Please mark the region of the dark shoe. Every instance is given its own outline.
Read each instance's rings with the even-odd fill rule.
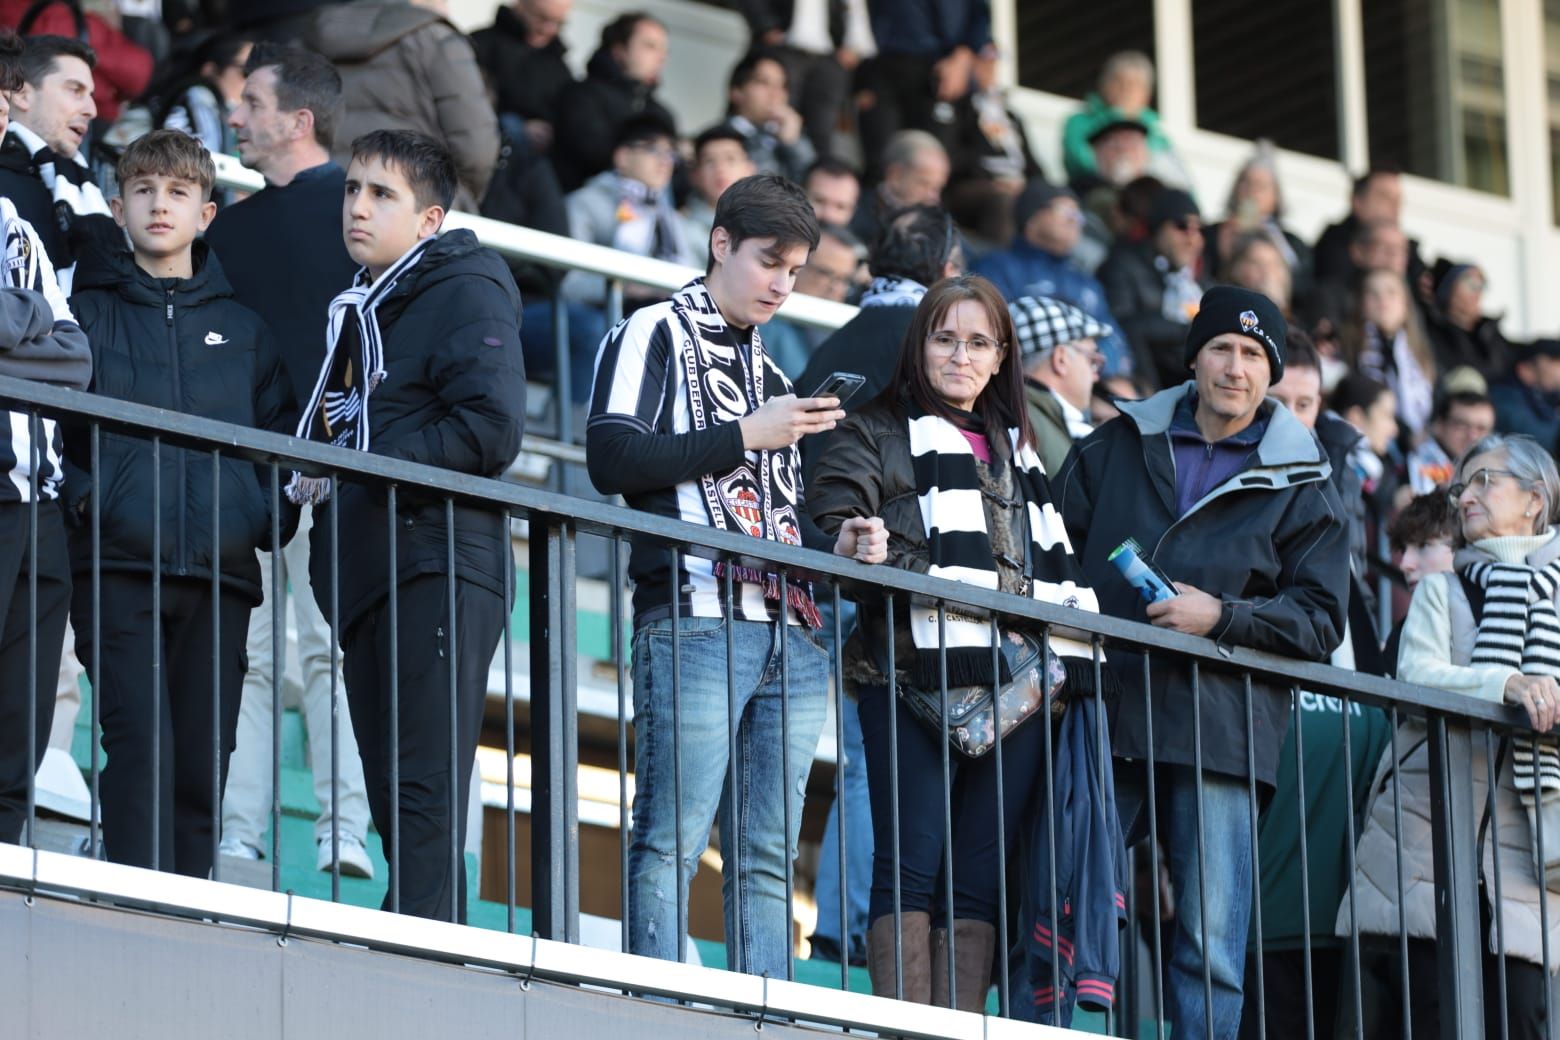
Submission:
[[[809,959],[841,963],[841,952],[838,942],[832,938],[815,934],[809,938],[810,950]]]
[[[930,917],[924,912],[901,913],[900,958],[903,974],[903,1000],[924,1004],[930,1001]],[[894,915],[889,914],[871,923],[866,940],[867,964],[875,996],[899,997],[896,976],[895,949],[896,935]]]

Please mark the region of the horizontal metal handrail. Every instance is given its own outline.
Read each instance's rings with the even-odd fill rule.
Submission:
[[[558,269],[574,270],[650,287],[670,293],[703,273],[697,269],[652,259],[456,210],[447,216],[445,227],[471,229],[483,244],[508,258]],[[856,307],[802,294],[792,294],[778,314],[799,324],[822,329],[837,329],[857,313]],[[228,155],[214,155],[219,187],[254,192],[264,187],[264,178]]]
[[[379,455],[330,446],[283,435],[92,394],[0,376],[0,405],[51,415],[200,450],[218,450],[247,460],[428,492],[466,502],[530,515],[532,520],[571,528],[576,533],[655,540],[695,555],[725,558],[835,581],[852,590],[873,589],[1029,620],[1089,639],[1097,637],[1127,649],[1172,653],[1215,669],[1248,671],[1260,680],[1385,707],[1398,706],[1517,728],[1527,726],[1526,715],[1516,708],[1417,685],[1243,648],[1222,648],[1209,640],[1100,614],[1094,614],[903,570],[864,564],[814,550],[767,542],[618,506]]]

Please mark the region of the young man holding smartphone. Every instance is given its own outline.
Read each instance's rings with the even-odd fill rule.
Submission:
[[[636,542],[629,569],[635,585],[633,654],[637,789],[628,869],[630,952],[681,960],[688,886],[720,808],[729,967],[755,974],[789,977],[791,924],[786,918],[786,865],[796,843],[805,781],[825,714],[829,657],[807,581],[792,578],[782,595],[778,576],[739,566],[731,570],[733,597],[723,597],[727,564],[684,555],[675,561],[664,546]],[[820,233],[811,205],[800,188],[775,175],[757,175],[740,180],[721,194],[711,235],[708,274],[685,285],[668,301],[641,309],[610,332],[601,347],[586,434],[589,471],[599,492],[622,495],[633,508],[770,541],[802,545],[804,507],[797,442],[805,435],[831,429],[843,415],[837,398],[798,398],[753,329],[770,319],[786,300]],[[815,546],[870,563],[886,557],[886,533],[880,519],[848,521],[835,542]],[[728,645],[734,648],[737,773],[744,778],[739,790],[728,790]]]

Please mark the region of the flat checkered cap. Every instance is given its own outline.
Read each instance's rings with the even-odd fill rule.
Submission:
[[[1098,321],[1077,307],[1056,298],[1036,296],[1023,296],[1010,302],[1009,307],[1021,356],[1027,357],[1063,345],[1091,338],[1097,339],[1111,334],[1111,327]]]

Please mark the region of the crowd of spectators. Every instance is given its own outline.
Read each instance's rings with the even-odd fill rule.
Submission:
[[[1237,643],[1391,675],[1411,591],[1465,518],[1431,515],[1450,484],[1476,505],[1500,476],[1543,490],[1560,430],[1560,339],[1509,340],[1484,302],[1486,275],[1475,257],[1435,256],[1402,229],[1402,176],[1383,162],[1353,180],[1344,217],[1309,243],[1287,223],[1275,149],[1262,141],[1232,174],[1221,212],[1199,199],[1154,109],[1154,64],[1140,52],[1115,54],[1057,142],[1066,182],[1046,181],[1026,128],[1002,96],[986,0],[742,0],[751,40],[724,75],[725,114],[710,126],[687,126],[658,91],[678,44],[654,15],[630,10],[608,22],[579,76],[562,40],[573,0],[515,0],[468,38],[436,0],[232,3],[222,19],[167,2],[163,19],[124,15],[108,1],[1,2],[0,21],[28,37],[4,94],[11,124],[0,147],[0,200],[50,270],[27,269],[7,285],[42,294],[57,321],[84,328],[100,365],[108,299],[148,280],[124,248],[124,178],[205,169],[197,160],[149,160],[138,149],[158,131],[177,131],[262,173],[267,187],[252,197],[216,190],[191,269],[168,269],[202,305],[234,295],[277,333],[266,377],[305,405],[318,387],[321,333],[361,264],[377,279],[397,258],[362,259],[338,234],[347,167],[397,166],[423,215],[457,208],[709,274],[675,295],[629,283],[620,300],[627,323],[609,331],[606,279],[495,258],[446,233],[427,262],[486,286],[482,307],[516,310],[513,337],[531,377],[556,378],[555,318],[566,314],[573,403],[591,402],[590,470],[598,489],[654,511],[706,472],[651,457],[631,478],[598,462],[645,449],[623,431],[652,423],[618,398],[677,325],[764,346],[746,417],[775,422],[766,398],[808,391],[838,370],[865,377],[855,399],[742,445],[836,491],[820,531],[789,501],[756,527],[759,534],[873,560],[886,518],[890,559],[924,516],[878,516],[878,499],[835,487],[884,459],[842,460],[827,433],[846,412],[894,397],[906,372],[931,371],[924,409],[1004,417],[1055,489],[1019,489],[1066,522],[1082,577],[1100,587],[1100,610]],[[1243,958],[1265,958],[1270,1025],[1292,997],[1332,1017],[1291,957],[1303,937],[1281,908],[1300,899],[1290,850],[1299,831],[1267,814],[1210,840],[1172,809],[1190,798],[1187,733],[1116,716],[1116,754],[1170,763],[1164,833],[1176,893],[1170,1007],[1178,1035],[1201,1028],[1202,967],[1210,966],[1217,1036],[1258,1028],[1242,998]],[[1344,861],[1341,776],[1368,794],[1388,729],[1378,713],[1301,698],[1305,797],[1331,811],[1304,821],[1311,847],[1312,944],[1328,950]],[[906,938],[882,929],[884,869],[841,879],[832,853],[822,857],[814,954],[868,963],[880,992],[892,977],[883,956]],[[371,874],[365,830],[386,817],[382,753],[355,745],[351,724],[373,724],[375,705],[359,694],[341,728],[341,822],[319,819],[320,868]],[[221,826],[225,854],[260,857],[267,804],[252,748],[270,745],[269,671],[255,667],[232,704],[239,740]],[[826,849],[847,817],[854,863],[871,858],[872,811],[885,786],[879,669],[850,717]],[[309,510],[284,563],[308,673],[305,713],[316,727],[330,710],[329,627],[309,600]],[[1158,560],[1184,585],[1174,607],[1144,606],[1099,576],[1102,554],[1128,535],[1152,545],[1153,524],[1176,533]],[[150,830],[105,793],[111,854],[198,874],[211,866],[206,831],[168,831],[162,853],[138,847]],[[939,927],[987,959],[969,976],[910,995],[968,1005],[991,973],[990,890],[964,906],[981,921],[928,919],[931,965]],[[1210,937],[1192,935],[1203,908],[1186,884],[1201,855],[1235,857],[1257,835],[1264,874],[1230,882]],[[1255,752],[1260,787],[1295,798],[1287,691],[1257,690],[1269,742]],[[1234,737],[1211,743],[1198,796],[1245,820],[1246,748]],[[827,334],[773,314],[793,286],[763,281],[762,263],[789,267],[797,292],[861,307],[849,323]],[[675,957],[664,917],[642,886],[672,886],[650,844],[635,846],[633,897],[653,931],[640,950]],[[461,885],[412,861],[407,909],[441,915]],[[772,928],[728,922],[751,946],[736,964],[784,973]],[[704,445],[721,486],[753,476],[701,427],[664,431]],[[1216,502],[1229,478],[1259,464],[1277,474],[1269,494]],[[962,395],[939,383],[942,362],[971,365],[1002,392]],[[1118,776],[1126,839],[1139,839],[1140,777]],[[259,577],[235,591],[235,607],[281,594],[267,555]],[[434,142],[449,165],[448,199],[407,171],[444,166],[412,141]],[[888,407],[843,429],[890,439],[903,416]],[[1248,952],[1245,917],[1253,893],[1277,927]],[[346,693],[375,676],[371,649],[347,648]],[[1250,528],[1262,566],[1208,551]],[[239,418],[277,428],[286,408],[261,394]],[[1484,692],[1457,688],[1533,707],[1547,690],[1519,683]],[[493,623],[492,584],[477,581],[470,608],[478,626]],[[1490,560],[1547,567],[1548,550],[1505,547]],[[58,382],[77,381],[81,347],[64,334]],[[649,844],[670,827],[647,800],[635,823]],[[252,667],[271,638],[269,608],[247,634]],[[636,686],[650,687],[659,659],[635,641]],[[493,470],[488,444],[453,458],[473,473]],[[349,642],[367,648],[384,620],[367,612]],[[720,791],[708,790],[704,833],[682,835],[685,851],[701,849]],[[1341,721],[1357,729],[1351,760],[1329,738]],[[935,876],[941,832],[913,850]],[[762,821],[777,842],[795,840],[794,820]],[[100,367],[94,390],[135,396]],[[884,471],[922,497],[907,463]],[[752,240],[774,240],[768,261],[748,255]],[[436,846],[445,819],[411,838]],[[117,748],[116,769],[151,769]],[[1241,691],[1216,688],[1233,718]],[[212,815],[199,800],[162,810]],[[1190,696],[1172,670],[1167,699]],[[772,885],[751,910],[776,910]],[[1172,464],[1205,447],[1193,472]],[[1560,505],[1540,494],[1541,521]],[[749,287],[766,305],[742,310]]]

